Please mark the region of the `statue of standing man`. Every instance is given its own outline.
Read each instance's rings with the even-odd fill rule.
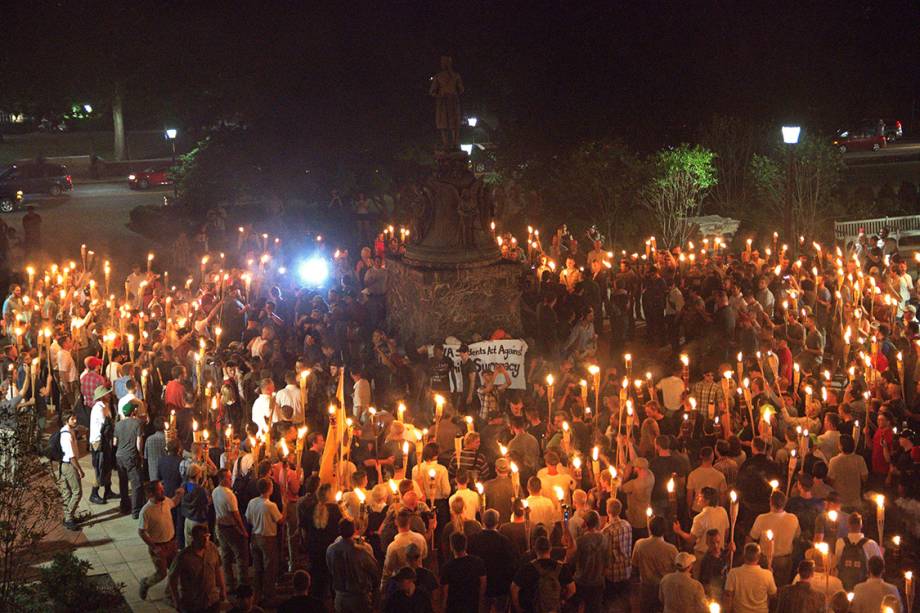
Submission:
[[[443,146],[445,150],[455,150],[459,148],[460,114],[459,96],[464,92],[462,80],[459,74],[453,70],[451,56],[442,56],[440,60],[441,70],[431,80],[430,94],[436,98],[436,126],[440,133]]]

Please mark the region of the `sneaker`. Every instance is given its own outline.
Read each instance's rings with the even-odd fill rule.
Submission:
[[[94,494],[95,495],[91,495],[89,499],[91,503],[96,504],[106,504],[106,500],[103,498],[99,496]]]
[[[72,532],[78,532],[82,530],[73,520],[63,522],[64,528]]]
[[[145,579],[141,579],[139,586],[139,595],[142,600],[146,600],[149,589]]]
[[[115,500],[120,499],[120,495],[111,491],[106,491],[103,496],[104,501]]]

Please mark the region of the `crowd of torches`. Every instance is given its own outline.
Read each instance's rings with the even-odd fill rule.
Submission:
[[[167,341],[178,341],[178,331],[194,321],[201,304],[190,292],[196,279],[190,275],[179,288],[169,284],[169,273],[154,274],[155,253],[146,255],[146,278],[139,284],[142,296],[153,283],[152,304],[145,304],[141,296],[132,296],[128,282],[121,297],[111,291],[112,264],[103,261],[101,285],[96,279],[96,253],[82,245],[80,262],[53,263],[41,272],[31,265],[26,268],[28,284],[23,290],[22,308],[14,312],[11,334],[18,346],[38,347],[37,367],[42,359],[50,360],[52,329],[46,321],[46,302],[56,298],[66,313],[73,302],[87,305],[104,325],[101,340],[104,364],[112,359],[113,351],[127,348],[131,361],[146,353],[141,365],[150,365],[150,329],[161,324]],[[832,324],[838,327],[844,344],[841,366],[848,382],[861,376],[871,386],[881,378],[872,358],[878,354],[878,340],[870,325],[873,320],[895,324],[900,298],[890,284],[863,273],[854,255],[846,258],[840,248],[826,249],[814,241],[808,253],[815,264],[809,269],[801,259],[792,259],[787,244],[779,245],[776,232],[771,243],[760,252],[754,251],[752,238],[745,239],[740,261],[754,265],[758,272],[784,276],[788,295],[781,305],[785,317],[800,314],[801,280],[808,279],[820,283],[826,274],[832,277],[836,304]],[[561,441],[577,480],[587,468],[595,485],[607,480],[614,496],[626,464],[634,428],[640,424],[636,408],[655,395],[652,372],[633,378],[633,355],[622,355],[623,373],[618,398],[615,449],[609,458],[596,446],[586,458],[573,448],[569,422],[562,423]],[[283,241],[261,234],[261,254],[248,259],[242,269],[226,266],[224,253],[204,255],[199,261],[197,284],[212,284],[219,300],[233,287],[240,290],[245,301],[259,295],[274,276],[286,273],[283,266],[271,267]],[[722,263],[728,255],[728,245],[720,238],[704,238],[699,249],[693,242],[672,251],[660,250],[654,237],[644,240],[644,253],[621,251],[621,257],[632,264],[670,266],[682,275],[711,263]],[[193,423],[193,439],[207,449],[213,443],[229,449],[234,440],[232,424],[215,438],[208,429],[220,425],[220,397],[204,374],[207,345],[203,337],[194,356],[199,415],[206,417],[205,428]],[[750,377],[744,367],[755,360],[760,373],[770,372],[778,391],[778,358],[772,351],[758,352],[753,357],[737,353],[735,368],[723,371],[720,381],[724,399],[737,398],[737,408],[744,407],[752,428],[755,423]],[[354,424],[344,411],[344,398],[329,407],[330,429],[337,429],[335,484],[337,501],[345,491],[354,491],[366,513],[366,493],[352,486],[348,473],[337,468],[349,462]],[[414,443],[416,465],[421,465],[423,444],[437,435],[446,400],[438,394],[434,398],[435,418],[430,431],[406,422],[406,404],[398,404],[396,418],[406,424],[402,478]],[[568,271],[544,252],[539,229],[527,226],[526,260],[540,277],[546,269],[564,281]],[[800,364],[793,365],[792,393],[808,406],[825,403],[832,373],[825,371],[817,387],[802,385]],[[587,377],[578,381],[584,416],[591,416],[590,396],[593,390],[594,410],[600,406],[602,364],[587,364]],[[800,461],[809,451],[811,433],[798,427],[798,447],[791,451],[784,491],[789,492]],[[518,240],[509,233],[499,233],[493,221],[489,227],[504,256],[518,253]],[[691,408],[705,412],[705,418],[730,432],[728,419],[719,424],[722,406],[697,407],[696,399],[690,398]],[[547,423],[551,425],[556,407],[554,374],[545,377],[549,412]],[[383,230],[384,237],[405,244],[410,234],[409,228],[389,226]],[[875,496],[879,541],[884,541],[885,497]],[[298,372],[302,404],[307,412],[310,370]],[[272,450],[271,428],[265,428],[261,440],[251,437],[250,448]],[[691,355],[680,354],[681,377],[689,390]],[[300,466],[307,429],[298,429],[295,447],[296,466]],[[738,492],[731,491],[729,504],[732,535],[738,515]],[[757,417],[759,430],[769,437],[772,415],[769,409]],[[515,497],[523,496],[518,466],[511,462],[511,476]],[[159,376],[155,369],[142,368],[140,382],[145,398],[151,376]],[[425,495],[430,503],[435,499],[435,471],[430,470]],[[283,459],[293,452],[283,439],[274,451]],[[175,436],[176,421],[174,412],[166,422],[167,436]],[[669,501],[678,504],[673,477],[667,484]],[[85,319],[71,316],[69,327],[72,332],[85,325]],[[903,386],[904,357],[898,352],[896,367]],[[605,252],[604,267],[613,268],[614,251]],[[913,594],[913,577],[909,570],[905,575],[906,587]],[[827,543],[819,543],[821,556],[833,556]],[[241,248],[246,238],[246,230],[240,226],[237,248]],[[219,345],[222,329],[211,326],[212,337]],[[806,253],[805,237],[799,237],[798,253]],[[457,437],[455,453],[459,463],[462,439]],[[485,506],[483,483],[474,484]],[[476,430],[473,418],[466,419],[467,432]],[[563,506],[567,493],[559,490],[556,495]],[[334,259],[343,259],[346,253],[336,252]],[[397,480],[389,480],[395,494]],[[767,534],[767,552],[773,539]],[[375,428],[373,411],[369,423]]]

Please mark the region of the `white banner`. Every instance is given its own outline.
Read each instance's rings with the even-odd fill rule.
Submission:
[[[476,364],[476,373],[481,372],[484,366],[494,367],[501,365],[507,373],[506,378],[510,389],[526,389],[525,355],[528,347],[525,341],[516,339],[485,341],[469,344],[470,360]],[[454,367],[451,379],[451,391],[465,391],[453,389],[457,382],[463,384],[460,367],[459,344],[444,344],[445,355],[453,362]],[[504,383],[497,376],[496,384]]]

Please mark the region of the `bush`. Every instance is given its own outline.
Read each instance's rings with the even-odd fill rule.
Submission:
[[[124,584],[116,584],[112,587],[104,586],[99,582],[87,577],[91,563],[78,559],[71,551],[56,554],[50,566],[41,570],[40,586],[38,590],[38,600],[50,605],[54,611],[66,612],[73,611],[96,612],[118,610],[124,607],[124,601],[121,594]]]

